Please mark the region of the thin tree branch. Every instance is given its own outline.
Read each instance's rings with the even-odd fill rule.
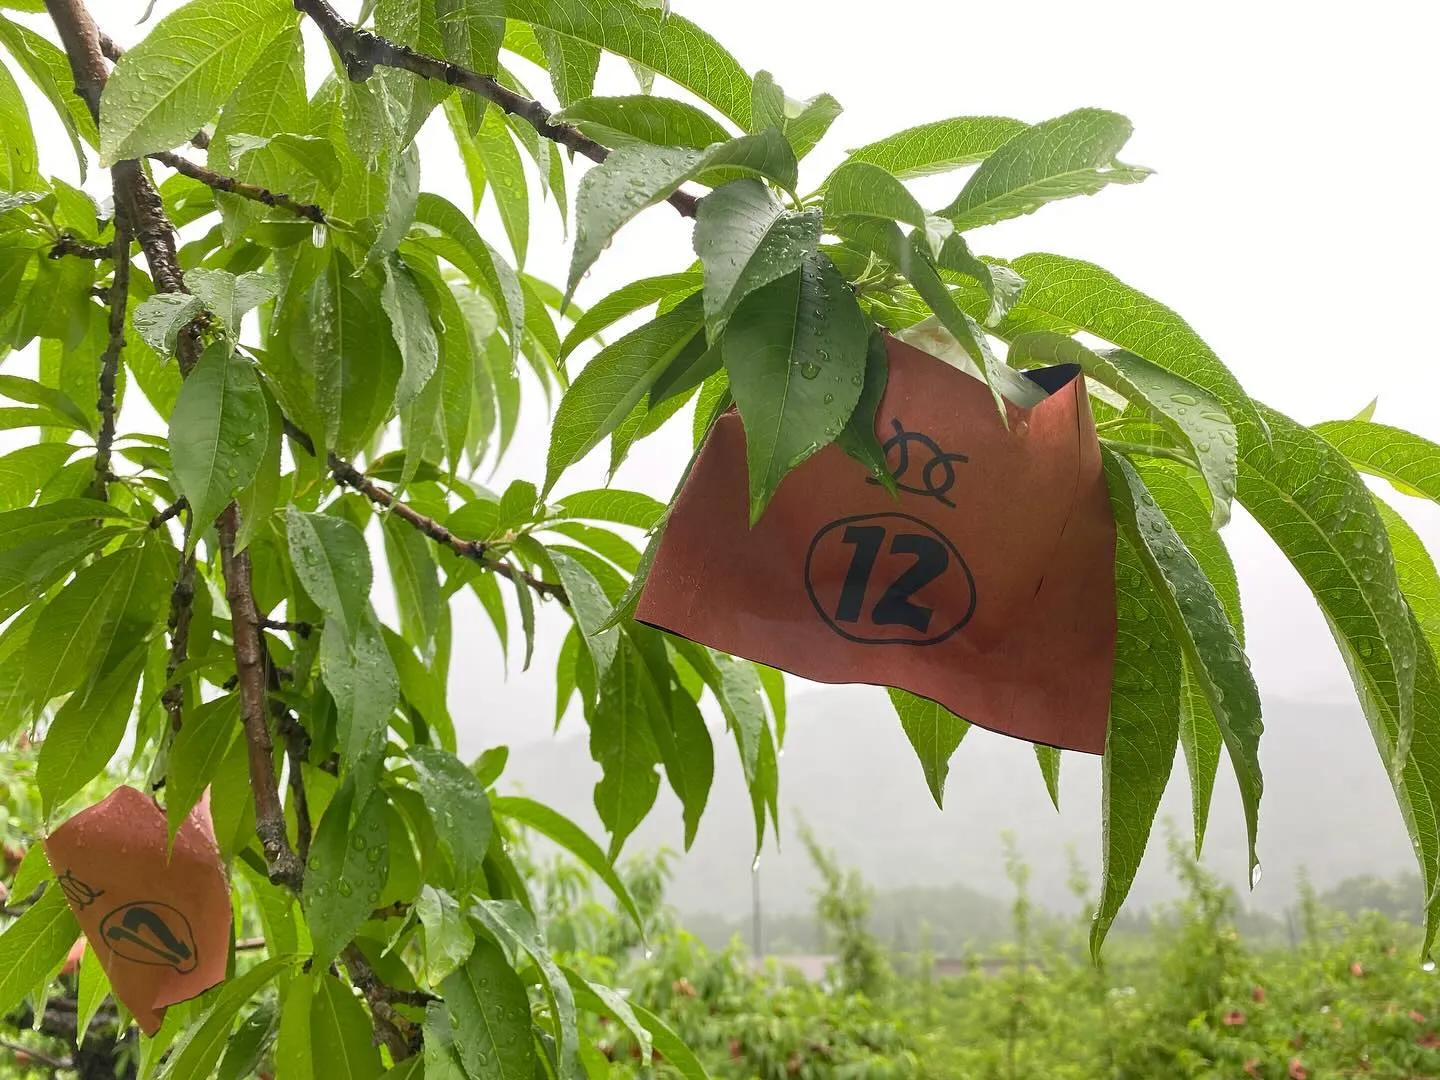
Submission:
[[[235,178],[218,172],[170,152],[160,152],[149,155],[153,159],[182,174],[214,189],[273,207],[278,207],[319,224],[324,224],[327,220],[324,210],[317,205],[300,202],[283,193],[275,193],[261,186],[246,183]]]
[[[267,676],[264,650],[252,586],[252,572],[248,552],[234,550],[240,515],[233,502],[223,512],[217,524],[222,568],[231,615],[242,724],[247,740],[250,777],[256,816],[256,831],[266,857],[271,882],[298,891],[303,881],[304,866],[290,845],[274,767],[273,748],[267,715]]]
[[[191,514],[184,523],[181,559],[171,591],[168,627],[171,639],[171,647],[167,665],[167,685],[162,697],[162,703],[168,715],[172,733],[178,733],[183,724],[184,700],[184,683],[174,680],[175,673],[188,657],[188,642],[193,612],[194,587],[197,560],[189,542],[195,523]]]
[[[57,260],[67,256],[72,256],[94,261],[99,261],[112,258],[114,251],[112,247],[87,243],[67,232],[60,236],[48,253],[49,258]]]
[[[148,523],[149,528],[154,529],[159,528],[188,508],[188,501],[181,495],[172,505],[152,516]]]
[[[129,252],[131,233],[125,214],[117,213],[114,223],[113,257],[114,261],[112,280],[109,296],[108,343],[102,356],[97,407],[102,421],[96,444],[96,454],[91,491],[95,498],[105,502],[112,457],[112,451],[116,430],[116,389],[121,353],[125,345],[125,328],[130,266]]]
[[[293,0],[295,8],[312,19],[336,51],[352,81],[366,81],[378,66],[395,68],[470,91],[529,123],[540,135],[598,163],[605,160],[610,150],[572,126],[554,123],[548,110],[541,103],[508,89],[492,75],[480,73],[413,50],[345,20],[327,0]],[[694,218],[698,204],[697,196],[677,190],[667,200],[683,216]]]
[[[300,621],[284,621],[262,618],[259,623],[264,629],[281,632],[288,632],[293,633],[302,638],[308,638],[313,631],[311,623]]]
[[[56,1058],[38,1049],[13,1042],[7,1039],[0,1039],[0,1046],[9,1051],[17,1057],[16,1064],[21,1064],[17,1055],[24,1054],[32,1062],[55,1071],[67,1070],[73,1067],[73,1063],[67,1058]]]
[[[421,1033],[415,1024],[394,1009],[396,1003],[422,1006],[435,998],[422,992],[406,992],[390,987],[378,978],[357,945],[352,943],[343,948],[342,957],[352,983],[363,992],[371,1008],[377,1042],[381,1042],[389,1048],[393,1059],[397,1062],[412,1056],[420,1048]]]
[[[524,585],[544,597],[552,597],[568,607],[570,601],[561,583],[544,581],[504,560],[488,557],[488,544],[482,541],[462,539],[433,519],[420,513],[368,478],[353,465],[332,452],[327,459],[332,474],[338,483],[352,488],[376,504],[388,510],[452,552],[520,585]]]

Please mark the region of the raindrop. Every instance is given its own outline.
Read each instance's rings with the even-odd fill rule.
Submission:
[[[1259,886],[1261,882],[1263,874],[1261,866],[1257,861],[1251,869],[1250,878],[1250,886],[1252,890]]]
[[[827,405],[832,404],[834,400],[834,395],[831,393],[826,393],[823,397],[823,403]]]
[[[758,873],[760,866],[760,855],[757,853],[752,862],[751,869],[752,873]]]
[[[1436,964],[1434,960],[1426,959],[1421,966],[1421,970],[1428,973],[1433,973],[1436,969]]]
[[[647,946],[644,950],[644,959],[648,961],[652,959],[654,954],[651,948]]]
[[[353,887],[349,882],[342,879],[337,885],[337,890],[340,896],[345,897],[351,896],[353,892]]]
[[[820,373],[820,365],[812,361],[805,361],[800,368],[800,374],[807,379],[815,379]]]
[[[1198,399],[1192,395],[1185,393],[1177,393],[1171,395],[1171,401],[1178,405],[1194,406],[1198,404]]]

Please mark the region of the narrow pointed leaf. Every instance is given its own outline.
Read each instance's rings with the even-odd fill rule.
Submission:
[[[846,161],[863,161],[872,163],[903,179],[945,172],[983,160],[1029,126],[1021,121],[1003,117],[958,117],[927,123],[901,131],[851,151]]]
[[[929,789],[939,808],[943,808],[943,794],[950,761],[970,727],[969,723],[932,701],[892,687],[888,692],[892,703],[900,719],[901,725],[919,760]]]
[[[555,122],[573,124],[592,137],[609,146],[622,145],[626,140],[666,146],[686,147],[699,150],[730,138],[730,133],[706,112],[685,102],[652,95],[634,95],[617,97],[591,97],[570,103],[554,118]]]

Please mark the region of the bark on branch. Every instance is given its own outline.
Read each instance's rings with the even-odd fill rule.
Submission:
[[[543,597],[552,597],[568,607],[570,602],[562,584],[542,580],[502,559],[489,557],[486,542],[461,538],[433,519],[420,513],[368,478],[352,464],[331,453],[327,460],[332,474],[338,483],[352,488],[375,503],[391,512],[442,546],[519,585],[525,586]]]
[[[296,9],[310,18],[322,32],[341,59],[351,80],[366,81],[377,67],[389,67],[408,71],[423,78],[443,82],[471,92],[495,104],[505,112],[519,117],[531,125],[538,134],[598,163],[605,160],[610,150],[572,126],[554,123],[544,105],[507,88],[492,75],[477,72],[398,44],[344,19],[327,0],[292,0]],[[667,200],[683,216],[694,218],[698,202],[697,196],[677,190]]]
[[[101,501],[107,500],[113,446],[116,430],[116,388],[121,355],[125,342],[125,328],[130,268],[129,253],[131,233],[126,215],[117,213],[114,223],[114,239],[112,249],[114,264],[109,296],[108,341],[101,362],[97,407],[102,422],[97,438],[92,495]]]
[[[325,224],[327,219],[324,210],[318,205],[300,202],[283,193],[275,193],[261,186],[250,184],[208,168],[174,153],[162,152],[149,155],[153,159],[186,176],[214,189],[269,206],[281,208],[318,224]]]

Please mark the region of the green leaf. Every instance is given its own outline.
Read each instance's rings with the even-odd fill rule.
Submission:
[[[86,692],[129,656],[136,642],[145,640],[158,623],[169,592],[173,566],[157,543],[123,548],[102,557],[79,571],[68,585],[42,611],[29,638],[24,666],[31,699],[39,705],[70,691]]]
[[[666,199],[687,179],[696,178],[713,186],[746,175],[765,177],[793,190],[798,168],[792,151],[774,128],[763,133],[737,137],[703,151],[638,143],[620,147],[582,177],[576,199],[576,238],[565,296],[567,303],[581,279],[621,227],[646,208]]]
[[[378,1047],[373,1044],[371,1019],[353,991],[328,972],[321,971],[318,976],[310,1011],[310,1031],[317,1076],[330,1075],[366,1080],[380,1076],[383,1070]]]
[[[637,928],[643,930],[643,922],[639,910],[625,885],[599,845],[571,820],[545,804],[518,795],[492,798],[491,807],[495,813],[534,830],[563,848],[593,872],[607,886],[634,921]]]
[[[321,639],[320,667],[323,680],[335,701],[337,736],[342,760],[370,776],[370,770],[378,768],[389,720],[398,700],[399,680],[374,612],[368,608],[348,641],[340,623],[327,621]]]
[[[0,120],[7,134],[7,146],[0,153],[0,187],[10,192],[39,184],[37,169],[37,152],[29,115],[19,87],[7,69],[0,65]]]
[[[823,137],[843,109],[833,96],[825,92],[802,102],[788,97],[774,81],[769,72],[761,71],[756,74],[752,89],[752,114],[750,129],[754,133],[773,127],[779,129],[793,149],[797,159],[806,156]]]
[[[552,428],[544,493],[548,494],[563,471],[583,457],[621,423],[675,357],[693,339],[700,328],[699,302],[685,302],[674,310],[634,330],[597,354],[574,380],[558,406]]]
[[[435,7],[446,59],[477,72],[495,72],[498,68],[499,49],[505,34],[505,21],[502,15],[486,13],[485,4],[476,4],[469,0],[436,0]],[[487,103],[476,95],[466,93],[458,96],[471,132],[479,130]]]
[[[12,375],[0,375],[0,394],[9,399],[42,407],[70,421],[76,430],[95,435],[95,429],[90,419],[71,397],[61,391],[32,380]]]
[[[1395,565],[1378,510],[1364,483],[1336,448],[1314,433],[1272,409],[1261,413],[1273,437],[1274,449],[1259,441],[1241,447],[1238,498],[1281,549],[1313,593],[1343,651],[1354,659],[1357,694],[1374,694],[1394,719],[1398,743],[1378,746],[1385,761],[1402,761],[1413,723],[1413,682],[1417,651],[1410,617],[1398,587]]]
[[[622,994],[608,987],[587,981],[571,969],[564,968],[563,973],[576,998],[578,1004],[596,1015],[611,1018],[623,1025],[637,1041],[640,1060],[647,1061],[651,1059],[652,1045],[650,1034],[639,1022],[629,1003]]]
[[[293,6],[280,0],[193,0],[160,20],[142,40],[121,57],[105,86],[101,99],[100,157],[102,167],[179,145],[213,117],[270,41],[295,20]]]
[[[1044,780],[1047,792],[1055,809],[1059,811],[1059,775],[1061,752],[1057,748],[1036,743],[1034,750]]]
[[[54,108],[69,136],[83,181],[87,171],[87,161],[81,140],[93,146],[98,143],[98,132],[87,106],[74,91],[74,77],[65,53],[39,34],[25,26],[0,17],[0,43]]]
[[[1212,526],[1218,529],[1228,522],[1236,483],[1235,426],[1223,405],[1208,392],[1188,380],[1123,349],[1096,353],[1064,335],[1043,330],[1019,335],[1011,341],[1007,362],[1019,368],[1065,363],[1079,364],[1088,377],[1114,390],[1136,404],[1147,408],[1178,440],[1189,446],[1210,493]]]
[[[492,827],[491,810],[483,787],[466,766],[450,752],[420,745],[410,747],[410,758],[415,767],[417,788],[424,800],[441,847],[448,854],[456,872],[457,884],[462,892],[468,889],[480,873],[489,846]]]
[[[1213,528],[1199,477],[1190,469],[1169,462],[1143,460],[1131,463],[1200,566],[1207,580],[1219,597],[1238,641],[1244,643],[1243,618],[1235,569],[1222,538]],[[1182,687],[1181,744],[1189,768],[1197,858],[1203,841],[1222,744],[1221,731],[1203,691],[1187,672]]]
[[[169,752],[166,788],[166,807],[169,832],[172,839],[185,818],[214,778],[240,730],[240,699],[238,694],[231,693],[191,709],[185,715],[183,726],[175,736]]]
[[[77,977],[76,1028],[78,1042],[83,1042],[92,1022],[100,1007],[111,992],[110,980],[93,948],[87,947],[82,956]]]
[[[69,459],[77,447],[64,443],[40,443],[16,449],[0,458],[0,513],[26,506],[35,498],[37,492]]]
[[[489,109],[473,143],[483,165],[503,226],[518,265],[524,265],[527,250],[529,223],[529,199],[525,174],[520,157],[502,113],[497,109]]]
[[[565,295],[567,303],[581,280],[619,229],[642,210],[664,200],[695,172],[706,156],[703,151],[675,147],[635,144],[616,148],[602,164],[587,171],[581,179],[576,198],[576,235]]]
[[[653,806],[660,782],[655,767],[661,759],[647,715],[642,681],[645,677],[642,663],[632,647],[625,643],[614,661],[599,679],[598,703],[590,718],[590,753],[603,772],[594,789],[594,803],[601,821],[611,834],[609,857],[614,860],[625,840]]]
[[[943,793],[950,760],[970,727],[969,723],[932,701],[897,688],[890,688],[888,692],[904,731],[919,759],[929,788],[938,808],[943,807]]]
[[[537,1066],[531,1031],[529,1003],[525,988],[498,945],[480,937],[464,967],[450,975],[443,983],[444,998],[458,1055],[467,1075],[474,1080],[534,1080]]]
[[[80,929],[60,888],[51,884],[41,897],[0,935],[0,1014],[8,1014],[22,1003],[26,996],[62,962],[70,948],[80,936]]]
[[[863,160],[851,160],[844,163],[831,174],[826,186],[824,206],[826,216],[836,218],[848,215],[858,215],[902,222],[925,230],[928,216],[917,200],[894,175],[877,165]]]
[[[952,232],[940,245],[938,253],[934,253],[938,270],[957,273],[978,281],[991,301],[983,319],[985,326],[996,326],[1015,304],[1025,285],[1025,280],[1008,266],[982,260],[973,255],[962,236]],[[931,217],[927,219],[926,240],[933,247],[937,223],[950,224],[941,218]]]
[[[230,343],[221,341],[207,348],[183,384],[170,420],[170,454],[179,491],[186,497],[198,522],[207,523],[214,520],[229,502],[253,480],[267,449],[269,412],[255,370],[249,362],[231,354]],[[198,530],[191,530],[191,545],[198,539]]]
[[[430,986],[436,986],[470,956],[475,944],[475,935],[456,900],[447,892],[424,885],[415,904],[416,914],[424,931],[424,979]]]
[[[786,474],[841,433],[856,405],[863,385],[869,328],[848,284],[825,258],[806,258],[799,270],[748,295],[736,309],[723,343],[724,360],[746,433],[751,523],[758,519]]]
[[[1334,446],[1361,472],[1385,479],[1404,494],[1418,495],[1440,503],[1440,445],[1407,431],[1366,420],[1320,422],[1313,429]]]
[[[456,207],[439,196],[424,191],[418,198],[415,222],[435,229],[449,243],[440,245],[428,241],[426,246],[440,254],[486,291],[509,335],[513,353],[517,351],[524,327],[524,296],[515,273],[479,235],[471,221]]]
[[[725,128],[704,111],[686,102],[646,94],[615,97],[591,97],[572,102],[551,120],[574,125],[587,135],[608,146],[623,145],[626,141],[690,148],[700,150],[731,137]]]
[[[693,269],[676,273],[640,279],[625,286],[593,305],[577,318],[560,347],[559,359],[563,361],[579,345],[625,316],[675,294],[693,292],[701,286],[702,280],[699,271]]]
[[[649,530],[658,522],[665,509],[665,504],[644,493],[613,488],[580,491],[566,496],[554,507],[559,517],[604,521]]]
[[[238,336],[242,315],[275,297],[280,284],[274,274],[252,271],[236,275],[224,270],[200,267],[186,272],[186,284],[229,331],[232,337]]]
[[[439,362],[439,347],[425,299],[412,274],[402,263],[392,258],[385,262],[385,282],[380,294],[380,301],[390,324],[391,333],[401,355],[403,366],[395,394],[395,406],[400,409],[414,400],[435,375]]]
[[[578,1049],[578,1035],[574,995],[564,974],[554,960],[542,934],[530,912],[519,902],[512,900],[478,900],[471,909],[472,914],[497,940],[508,943],[517,954],[523,952],[530,956],[544,977],[560,1033],[559,1073],[566,1076],[571,1072]]]
[[[535,34],[545,53],[553,87],[561,104],[566,105],[592,94],[600,57],[599,49],[588,43],[564,36],[542,28],[536,28]]]
[[[1090,934],[1091,951],[1096,957],[1137,872],[1175,757],[1180,709],[1180,677],[1182,654],[1161,611],[1160,599],[1145,573],[1141,556],[1123,534],[1117,539],[1115,564],[1117,627],[1109,720],[1102,769],[1102,891]]]
[[[372,584],[371,562],[363,534],[354,524],[340,517],[327,514],[307,514],[291,506],[286,512],[288,551],[297,578],[309,596],[325,615],[327,624],[337,623],[343,635],[352,635],[362,623]]]
[[[1093,194],[1110,183],[1137,183],[1149,176],[1151,170],[1120,164],[1115,157],[1132,133],[1132,126],[1125,116],[1087,107],[1038,124],[1021,132],[985,158],[955,200],[939,213],[954,222],[956,229],[962,231],[1033,212],[1045,203],[1082,194]]]
[[[482,0],[477,8],[584,41],[638,63],[697,95],[743,128],[749,127],[751,81],[735,59],[709,35],[681,16],[649,9],[637,4],[554,4],[541,0]]]
[[[382,521],[382,532],[392,583],[395,590],[402,631],[424,656],[429,654],[440,625],[442,600],[437,568],[426,537],[408,523],[392,515],[387,515]]]
[[[761,287],[798,270],[805,259],[817,250],[821,232],[821,215],[814,210],[797,213],[785,210],[761,181],[745,178],[723,186],[701,201],[692,242],[704,268],[704,303],[707,327],[713,340],[745,296]]]
[[[1259,807],[1263,786],[1258,746],[1263,729],[1259,694],[1241,643],[1214,588],[1130,463],[1120,456],[1105,451],[1106,477],[1118,523],[1124,528],[1170,624],[1172,637],[1180,645],[1188,672],[1206,698],[1223,736],[1240,789],[1246,819],[1250,872],[1259,864],[1255,852]]]
[[[200,297],[188,294],[172,293],[157,293],[140,303],[135,309],[132,321],[142,340],[164,358],[174,354],[179,331],[203,311],[204,303]]]
[[[654,1013],[635,1001],[627,1001],[638,1022],[649,1032],[655,1050],[663,1057],[667,1064],[687,1080],[709,1080],[709,1076],[700,1060],[681,1037]]]
[[[127,729],[146,658],[146,649],[142,646],[134,650],[110,672],[87,689],[72,694],[56,713],[41,745],[34,781],[41,795],[44,814],[48,820],[57,806],[76,794],[105,769],[120,747]]]
[[[1027,282],[1021,297],[999,328],[1004,337],[1028,330],[1045,329],[1069,334],[1083,329],[1198,385],[1220,401],[1241,430],[1265,431],[1255,404],[1213,351],[1178,314],[1096,265],[1056,255],[1036,253],[1018,257],[1011,265]]]
[[[389,872],[386,798],[377,790],[364,799],[352,822],[351,810],[356,801],[354,783],[345,782],[330,801],[316,829],[305,877],[303,899],[317,964],[326,965],[335,958],[377,906]]]
[[[315,1080],[316,1074],[311,1012],[318,973],[312,969],[298,973],[288,983],[283,994],[274,1054],[275,1073],[290,1080]]]
[[[886,459],[886,455],[876,433],[876,417],[888,382],[888,359],[884,337],[877,331],[871,334],[867,348],[865,377],[860,397],[845,427],[835,441],[849,456],[867,469],[871,475],[892,493],[896,494],[895,482]]]
[[[286,969],[294,966],[292,957],[272,957],[224,983],[201,1018],[176,1045],[159,1073],[160,1080],[207,1080],[211,1077],[222,1052],[231,1038],[234,1021],[240,1010],[258,991]]]
[[[845,162],[860,161],[872,163],[903,179],[945,172],[981,161],[1029,127],[1024,123],[1009,117],[958,117],[927,123],[901,131],[851,151]]]

